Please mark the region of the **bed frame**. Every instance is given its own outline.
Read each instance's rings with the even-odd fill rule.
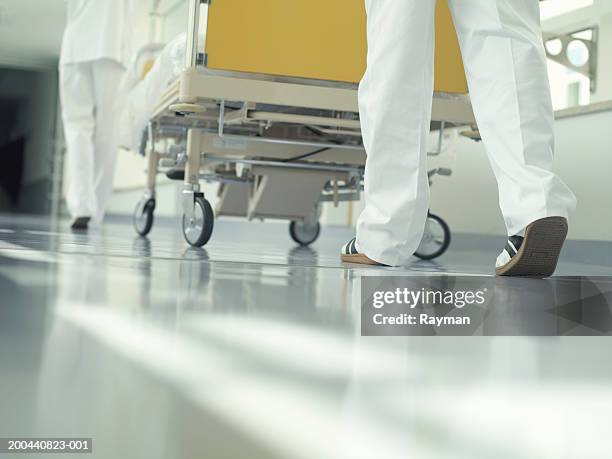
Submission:
[[[156,176],[163,171],[169,178],[183,180],[183,232],[188,244],[200,247],[207,243],[212,233],[214,219],[213,212],[200,187],[200,180],[220,182],[220,199],[215,214],[259,218],[277,218],[289,220],[291,237],[303,246],[312,243],[319,234],[320,202],[359,200],[362,189],[365,154],[361,137],[357,99],[357,84],[365,67],[365,10],[353,0],[261,0],[254,2],[239,0],[208,1],[190,0],[186,65],[181,77],[163,95],[151,120],[141,151],[148,156],[147,189],[135,211],[134,222],[139,235],[147,235],[153,224]],[[475,122],[468,95],[462,63],[448,8],[444,2],[438,2],[437,22],[438,46],[436,53],[437,67],[432,120],[440,135],[439,155],[444,126],[474,126]],[[160,139],[172,139],[173,147],[162,152]],[[317,34],[305,33],[317,23]]]

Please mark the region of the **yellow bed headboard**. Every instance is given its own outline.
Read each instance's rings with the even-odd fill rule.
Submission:
[[[209,7],[206,41],[207,67],[214,69],[355,83],[360,81],[366,67],[366,18],[363,0],[214,0]],[[436,23],[436,67],[435,90],[440,92],[459,93],[468,92],[460,51],[450,13],[446,1],[438,1]]]

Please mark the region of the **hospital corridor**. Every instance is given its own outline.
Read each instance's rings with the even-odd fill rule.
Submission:
[[[612,453],[608,435],[612,421],[612,254],[612,149],[607,137],[612,121],[612,3],[607,0],[292,0],[0,0],[0,329],[0,458],[193,459],[609,459]]]

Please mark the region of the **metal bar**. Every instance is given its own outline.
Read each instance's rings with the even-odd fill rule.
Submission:
[[[328,194],[322,194],[320,198],[320,202],[350,202],[357,201],[361,199],[361,194],[358,192],[351,193],[341,193],[336,196]]]
[[[320,142],[297,141],[293,140],[272,138],[232,135],[224,133],[223,138],[229,140],[234,140],[244,142],[255,142],[267,144],[276,144],[306,147],[311,147],[315,149],[322,148],[347,150],[363,152],[364,150],[363,146],[357,145],[347,145],[330,143]]]
[[[350,120],[335,118],[282,113],[257,111],[249,111],[247,118],[249,120],[256,120],[276,122],[282,122],[296,124],[328,126],[334,126],[359,130],[360,128],[360,124],[359,120]]]
[[[185,170],[185,186],[194,189],[199,189],[199,177],[201,154],[201,135],[199,131],[195,129],[189,129],[188,134],[186,147],[187,149],[187,162]]]
[[[323,192],[331,193],[336,192],[342,193],[345,192],[356,192],[359,190],[363,190],[364,186],[360,183],[358,184],[351,184],[337,185],[333,186],[329,184],[323,188]]]
[[[253,180],[242,179],[238,177],[232,178],[219,174],[200,174],[199,176],[200,180],[211,182],[227,183],[236,184],[248,184],[253,182]]]
[[[184,126],[170,125],[161,125],[157,130],[158,135],[162,136],[166,136],[175,135],[182,136],[186,135],[188,129]]]
[[[224,137],[225,112],[225,100],[222,100],[220,104],[219,118],[218,121],[218,133],[219,137]]]
[[[314,126],[310,126],[314,129],[322,134],[328,134],[332,135],[345,136],[360,137],[362,136],[361,131],[354,131],[339,129],[327,129],[321,128]]]
[[[187,31],[187,37],[186,60],[185,64],[187,68],[195,68],[197,64],[197,60],[199,40],[199,34],[200,12],[201,0],[190,0],[189,7],[189,21]]]
[[[260,166],[275,167],[291,169],[301,169],[338,172],[362,172],[364,168],[361,166],[333,166],[322,164],[318,164],[296,163],[276,161],[259,160],[237,159],[207,154],[202,155],[202,160],[210,162],[231,163]]]
[[[442,153],[443,141],[443,137],[446,123],[442,120],[440,127],[438,141],[437,150],[433,152],[428,152],[428,156],[438,156]]]
[[[158,165],[159,157],[156,152],[156,133],[152,122],[149,122],[148,127],[148,146],[149,152],[147,172],[147,191],[148,195],[147,197],[151,198],[155,196],[156,176],[158,171],[157,167]]]

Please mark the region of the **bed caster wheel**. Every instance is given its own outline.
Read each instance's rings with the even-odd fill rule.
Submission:
[[[451,239],[451,235],[449,227],[443,219],[433,214],[429,214],[427,220],[425,227],[425,231],[421,242],[415,253],[415,256],[423,260],[432,260],[442,255],[448,249]]]
[[[302,246],[308,246],[315,242],[319,238],[321,228],[319,222],[313,223],[308,223],[301,221],[292,221],[289,226],[289,230],[291,238],[297,243]]]
[[[150,198],[139,201],[134,212],[133,219],[134,228],[139,235],[144,237],[144,236],[148,235],[152,228],[154,220],[154,212],[156,205],[155,199]]]
[[[194,203],[194,214],[193,219],[183,214],[183,235],[188,244],[194,247],[202,247],[209,241],[212,235],[214,224],[214,214],[210,203],[202,197],[196,197]]]

